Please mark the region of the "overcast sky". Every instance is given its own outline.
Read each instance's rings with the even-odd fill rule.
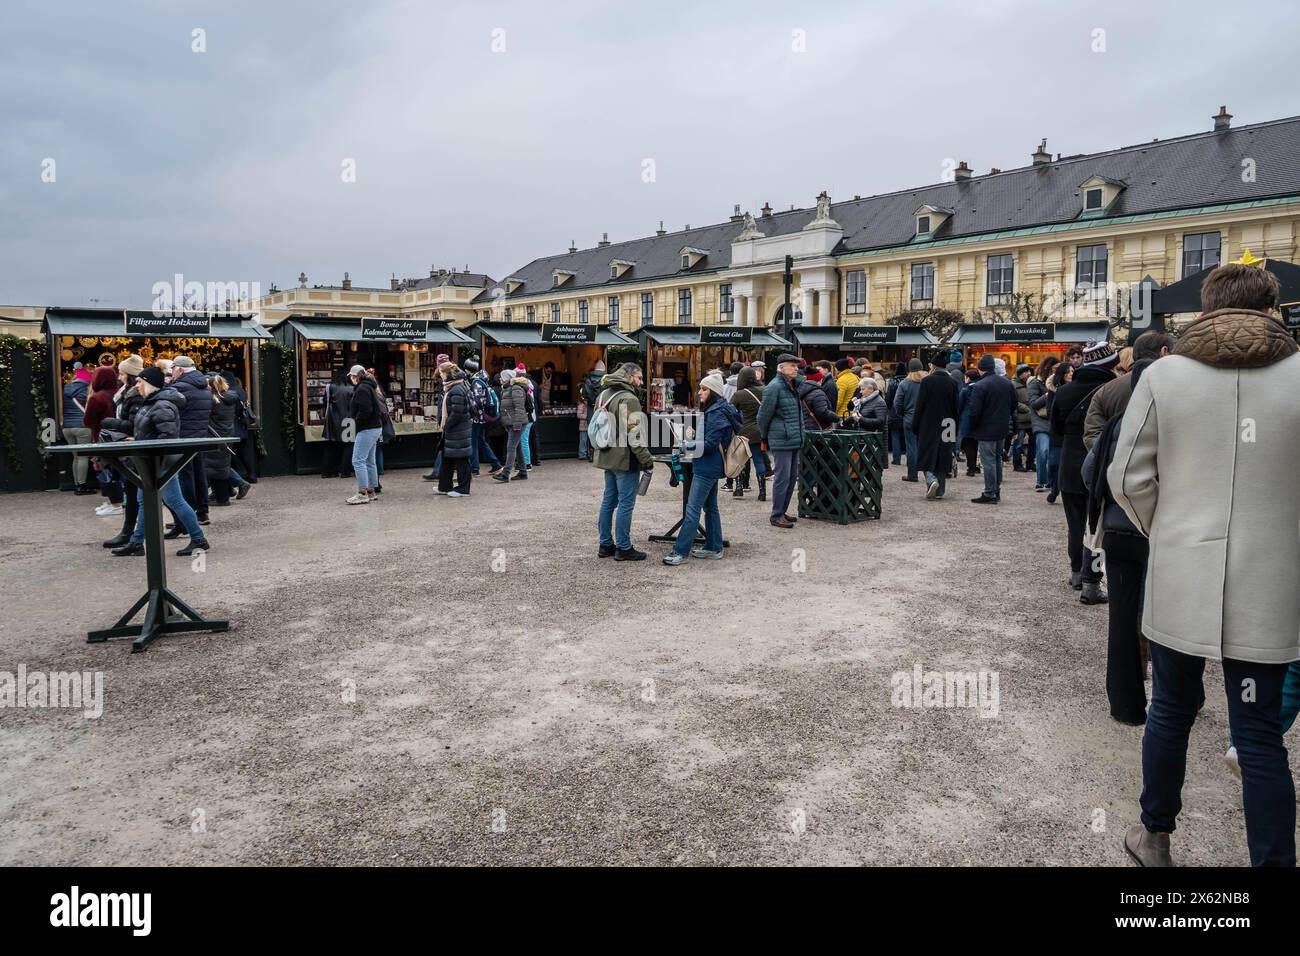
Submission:
[[[181,272],[189,280],[291,285],[304,270],[312,283],[386,285],[389,276],[425,276],[432,264],[504,276],[533,258],[596,244],[603,231],[614,241],[718,221],[741,208],[808,206],[823,187],[838,200],[940,181],[946,160],[965,159],[977,173],[1023,165],[1042,136],[1053,153],[1089,152],[1209,129],[1211,114],[1226,102],[1237,126],[1300,113],[1295,69],[1300,7],[1294,3],[1058,3],[981,0],[954,2],[518,2],[101,2],[2,0],[0,27],[0,304],[149,306],[153,284]],[[193,52],[195,29],[203,29],[206,52]],[[345,159],[355,162],[355,182],[343,182]]]

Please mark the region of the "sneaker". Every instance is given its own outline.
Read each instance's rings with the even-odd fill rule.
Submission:
[[[346,498],[346,503],[350,505],[370,504],[371,499],[369,495],[361,492],[357,492],[347,499]]]
[[[1079,598],[1079,602],[1086,605],[1108,604],[1108,595],[1101,587],[1099,583],[1095,581],[1085,581]]]
[[[1140,867],[1173,867],[1170,853],[1170,834],[1149,832],[1143,824],[1139,823],[1129,828],[1123,839],[1124,848]]]
[[[902,481],[911,483],[915,483],[919,482],[919,478],[915,477],[902,476],[901,479]]]
[[[935,481],[928,484],[926,492],[926,498],[932,500],[938,496],[939,485],[937,481]]]
[[[997,497],[993,497],[982,494],[975,498],[971,499],[971,503],[982,504],[995,504],[999,503],[999,499]]]
[[[508,483],[510,479],[509,475],[505,473],[494,473],[491,480],[502,483]]]
[[[687,558],[675,552],[671,552],[664,556],[662,560],[663,565],[676,566],[685,562]]]
[[[236,495],[236,500],[243,500],[251,490],[251,484],[247,483],[241,485]]]
[[[614,556],[616,561],[638,561],[645,560],[647,556],[645,552],[642,552],[633,547],[626,549],[617,549]]]
[[[371,490],[368,494],[369,499],[372,503],[377,502],[381,499],[379,497],[376,491]]]
[[[526,471],[519,471],[513,476],[511,480],[528,480],[528,475]]]
[[[450,498],[458,498],[471,496],[469,492],[464,492],[453,490],[446,495]]]
[[[120,506],[110,506],[107,509],[97,512],[101,517],[111,517],[124,515],[124,508]]]
[[[713,551],[702,548],[697,548],[691,551],[692,557],[703,559],[719,560],[723,558],[723,550]]]
[[[210,545],[206,538],[192,538],[189,544],[185,547],[180,549],[176,552],[177,556],[190,556],[197,550],[206,551],[210,549]]]
[[[1048,486],[1036,485],[1034,489],[1036,493],[1043,493],[1048,491]]]
[[[112,507],[110,503],[106,501],[97,506],[95,510],[95,515],[101,515],[108,509]]]
[[[498,464],[493,464],[490,468],[489,474],[494,476],[501,470],[501,466],[498,462]]]
[[[1237,749],[1233,746],[1229,746],[1224,756],[1225,763],[1239,781],[1242,777],[1242,773],[1238,758]]]
[[[431,472],[421,476],[423,481],[437,481],[439,477],[438,472]]]
[[[598,545],[598,557],[601,558],[613,557],[616,552],[615,545],[611,544],[609,545]]]
[[[1051,504],[1055,504],[1058,496],[1058,492],[1054,490],[1049,490],[1048,496],[1046,499],[1047,503]]]

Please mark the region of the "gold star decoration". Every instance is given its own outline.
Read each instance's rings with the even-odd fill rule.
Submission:
[[[1232,264],[1239,264],[1258,267],[1262,268],[1267,260],[1254,257],[1247,246],[1238,260],[1233,260]]]

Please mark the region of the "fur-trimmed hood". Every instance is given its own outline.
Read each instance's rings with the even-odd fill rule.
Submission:
[[[1174,353],[1214,367],[1225,368],[1259,368],[1271,365],[1296,353],[1298,348],[1290,333],[1276,317],[1262,312],[1238,309],[1221,309],[1204,315],[1187,326],[1180,337]]]

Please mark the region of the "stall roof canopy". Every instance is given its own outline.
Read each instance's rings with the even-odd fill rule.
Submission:
[[[1215,266],[1195,273],[1164,288],[1154,290],[1151,299],[1152,312],[1157,315],[1201,312],[1201,286]],[[1278,278],[1281,288],[1281,303],[1300,301],[1300,266],[1276,259],[1267,259],[1263,267]]]
[[[543,323],[492,321],[477,322],[465,330],[470,334],[484,337],[499,345],[521,346],[526,345],[547,345],[542,339]],[[634,341],[616,330],[604,325],[596,325],[596,337],[594,342],[589,344],[610,346],[617,345],[634,345]]]
[[[1109,337],[1109,322],[1092,322],[1055,323],[1055,335],[1047,342],[1056,343],[1079,343],[1104,340]],[[961,324],[951,340],[953,344],[994,344],[1000,341],[1015,341],[1013,340],[997,340],[994,336],[994,325],[987,323]],[[1053,324],[1049,319],[1037,322],[1021,322],[1008,324],[1033,325]]]
[[[126,315],[125,310],[115,309],[88,309],[52,307],[46,310],[42,326],[43,331],[62,336],[100,336],[111,335],[127,337],[125,329]],[[270,339],[270,333],[248,315],[223,315],[211,315],[210,335],[201,337],[233,339],[237,338]],[[129,337],[143,337],[135,334]]]
[[[842,326],[804,327],[795,326],[792,330],[792,336],[800,345],[832,346],[842,344]],[[940,341],[926,330],[919,327],[899,326],[895,342],[882,344],[907,346],[938,345]]]
[[[361,317],[294,316],[287,317],[284,321],[305,339],[323,341],[372,341],[363,339]],[[429,321],[426,337],[413,339],[383,339],[374,341],[395,341],[402,342],[417,341],[460,344],[470,342],[471,338],[445,321]]]
[[[647,338],[659,345],[700,345],[700,326],[651,326],[642,327],[634,331],[633,336],[642,344]],[[750,343],[737,347],[789,348],[791,343],[767,329],[759,328],[752,328]],[[722,326],[727,329],[735,326]]]

